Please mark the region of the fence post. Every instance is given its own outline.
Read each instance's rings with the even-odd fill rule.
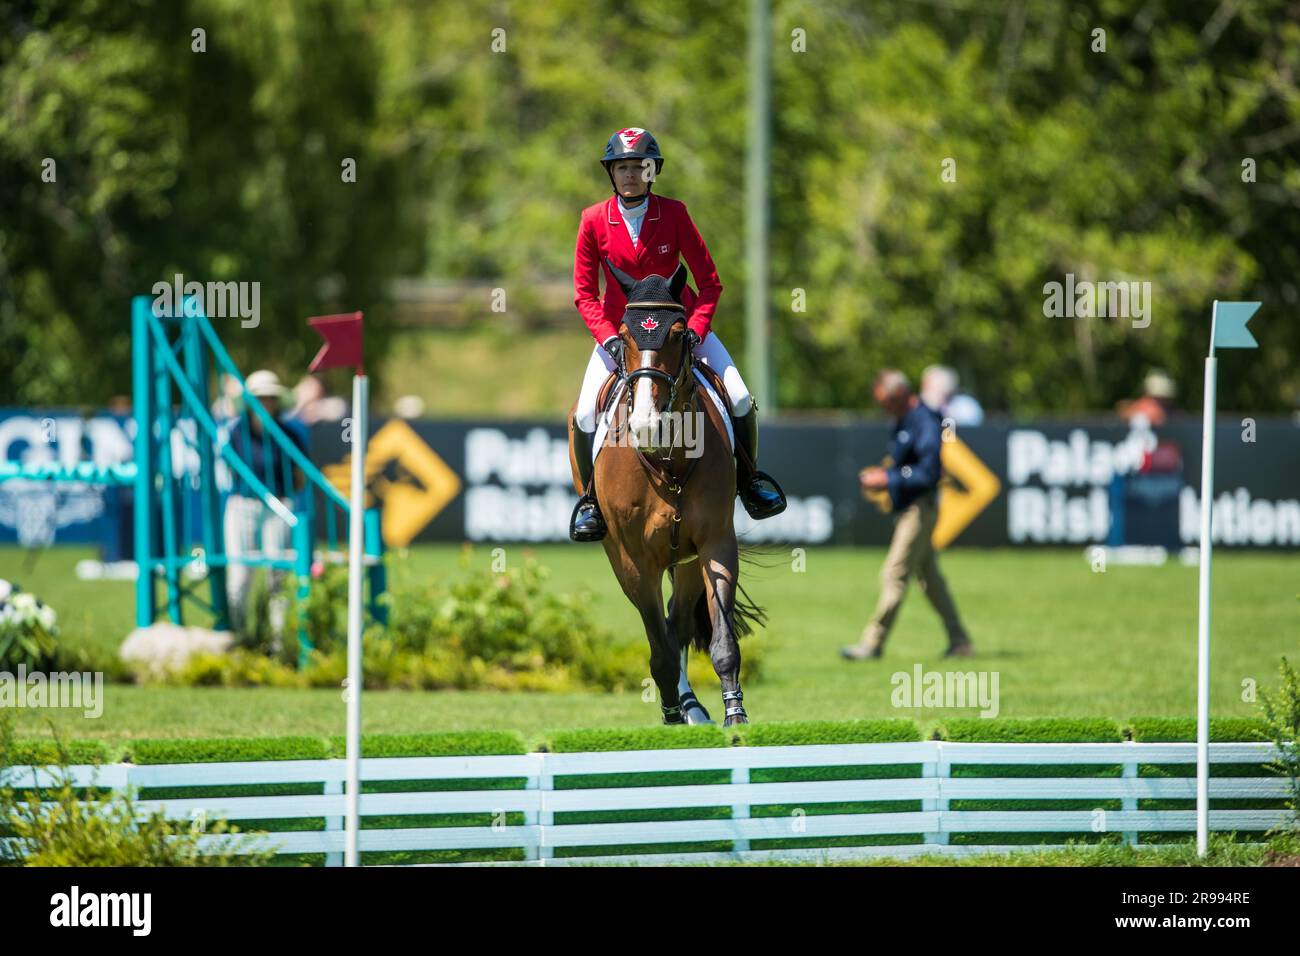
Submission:
[[[342,795],[344,791],[342,779],[337,776],[324,782],[323,793],[327,795]],[[344,827],[344,816],[338,816],[326,816],[325,821],[325,831],[342,831]],[[325,866],[330,867],[343,867],[343,852],[327,852]]]
[[[1125,794],[1122,798],[1121,810],[1126,812],[1138,810],[1138,802],[1136,796],[1132,794],[1133,784],[1126,784]],[[1138,765],[1135,758],[1131,759],[1126,758],[1122,766],[1122,779],[1127,780],[1136,780],[1138,776]],[[1138,846],[1138,832],[1134,830],[1125,830],[1123,834],[1124,841],[1133,846]]]
[[[732,803],[731,814],[733,820],[745,820],[750,819],[750,805],[747,797],[743,800]],[[731,785],[736,786],[747,786],[750,782],[750,772],[748,767],[736,767],[731,770]],[[733,841],[733,852],[747,852],[750,848],[750,841],[745,838],[738,838]]]
[[[554,812],[549,809],[548,795],[554,788],[554,777],[547,765],[547,753],[539,753],[538,758],[538,766],[535,779],[529,781],[529,787],[536,787],[540,792],[540,810],[535,813],[530,812],[525,815],[525,823],[534,825],[537,829],[537,847],[526,850],[526,858],[540,860],[540,865],[545,866],[545,861],[553,858],[553,848],[547,844],[547,828],[554,826]]]
[[[934,741],[934,759],[922,764],[922,779],[936,779],[939,793],[936,799],[922,799],[922,812],[931,811],[937,814],[938,832],[931,834],[926,834],[924,842],[939,845],[948,845],[949,839],[946,823],[946,818],[949,808],[949,800],[944,794],[944,782],[947,778],[949,770],[945,767],[943,759],[942,741]]]

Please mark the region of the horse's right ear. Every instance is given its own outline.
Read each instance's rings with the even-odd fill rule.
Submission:
[[[637,281],[619,269],[606,257],[605,262],[611,273],[619,284],[625,296],[629,296]]]

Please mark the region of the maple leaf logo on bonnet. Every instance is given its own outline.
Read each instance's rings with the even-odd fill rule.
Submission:
[[[658,328],[659,324],[658,320],[652,316],[640,322],[641,328],[647,331],[652,331]]]

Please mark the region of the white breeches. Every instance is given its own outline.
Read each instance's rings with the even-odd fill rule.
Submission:
[[[737,417],[742,417],[748,413],[752,403],[751,396],[730,355],[715,333],[711,332],[696,349],[696,359],[720,373]],[[594,432],[596,427],[596,404],[600,387],[615,367],[614,361],[602,347],[598,345],[594,349],[584,376],[575,413],[575,417],[578,427],[587,432]]]

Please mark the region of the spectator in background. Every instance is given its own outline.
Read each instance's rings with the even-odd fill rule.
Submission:
[[[399,397],[393,404],[393,413],[396,417],[408,420],[414,420],[424,417],[426,406],[422,398],[417,395],[410,394]]]
[[[877,402],[895,422],[889,451],[893,464],[890,468],[871,467],[863,469],[858,479],[865,490],[887,489],[896,519],[888,553],[880,574],[881,591],[875,611],[858,644],[842,649],[843,657],[852,660],[880,657],[913,573],[918,575],[921,589],[941,618],[948,634],[949,646],[945,656],[971,656],[972,647],[938,564],[931,538],[938,516],[938,484],[940,477],[941,425],[938,413],[915,396],[905,375],[896,369],[884,369],[877,376],[872,391]]]
[[[1116,410],[1121,417],[1133,424],[1140,424],[1136,419],[1142,419],[1149,427],[1158,427],[1166,423],[1174,409],[1173,401],[1176,395],[1176,386],[1171,377],[1161,370],[1155,368],[1144,379],[1142,396],[1132,401],[1122,401],[1117,403]]]
[[[340,397],[328,395],[322,381],[314,375],[305,375],[294,388],[295,406],[288,414],[308,427],[319,421],[339,421],[348,414],[348,402]]]
[[[233,489],[227,498],[224,516],[224,544],[229,561],[226,568],[227,594],[232,630],[239,632],[245,627],[252,574],[250,566],[237,559],[256,553],[265,558],[285,558],[289,546],[290,530],[285,521],[274,513],[253,488],[232,468]],[[304,475],[283,448],[266,433],[261,417],[250,408],[232,423],[229,436],[230,447],[261,483],[287,508],[293,510],[293,494],[304,487]],[[303,426],[280,413],[284,390],[277,375],[270,370],[258,370],[249,375],[246,382],[249,393],[259,399],[268,413],[282,428],[291,441],[306,455],[308,451]],[[288,599],[279,591],[288,572],[280,569],[268,569],[268,586],[273,595],[270,606],[271,626],[276,635],[283,634]]]
[[[938,413],[942,419],[951,419],[957,427],[981,425],[984,417],[983,409],[974,397],[959,390],[959,376],[953,368],[942,365],[930,365],[921,372],[920,400]]]

